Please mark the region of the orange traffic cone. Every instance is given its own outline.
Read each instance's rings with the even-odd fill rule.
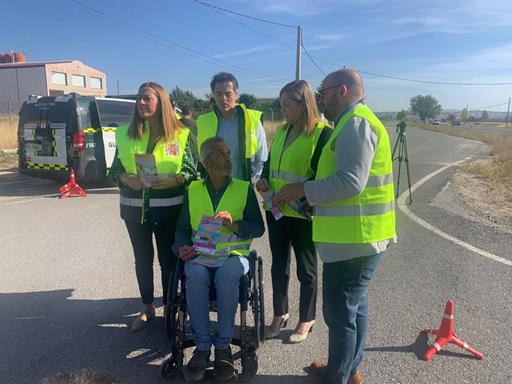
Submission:
[[[69,197],[74,194],[79,196],[86,197],[87,195],[85,191],[76,183],[75,176],[73,168],[71,168],[70,171],[70,178],[69,182],[59,188],[59,190],[61,194],[60,199]]]
[[[442,321],[439,329],[434,329],[428,328],[423,330],[424,333],[431,333],[437,336],[435,340],[427,349],[423,357],[423,360],[427,361],[431,360],[436,353],[440,351],[443,346],[449,343],[452,343],[473,354],[477,359],[481,360],[484,358],[483,354],[470,347],[467,343],[460,340],[453,330],[454,308],[454,303],[452,300],[448,300],[447,304],[446,304]]]

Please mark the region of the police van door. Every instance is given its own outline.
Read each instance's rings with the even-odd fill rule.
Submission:
[[[22,124],[23,149],[25,154],[26,168],[39,170],[64,171],[68,170],[66,137],[67,125],[71,123],[69,110],[66,108],[67,100],[63,100],[59,101],[45,98],[41,99],[28,100],[24,107],[26,111],[25,115],[32,118],[23,119],[24,111],[21,112]]]
[[[102,133],[104,152],[105,150],[105,159],[107,170],[111,167],[115,153],[116,148],[115,137],[116,128],[121,125],[130,124],[133,118],[135,104],[134,100],[107,98],[96,98]]]

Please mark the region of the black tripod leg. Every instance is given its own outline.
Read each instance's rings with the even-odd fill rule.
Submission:
[[[406,164],[407,178],[408,182],[409,198],[409,204],[412,204],[412,200],[411,183],[410,173],[408,157],[407,144],[405,136],[404,138],[404,159]]]
[[[402,135],[398,134],[397,138],[394,145],[392,153],[392,160],[396,160],[395,155],[396,150],[399,143],[400,137]]]
[[[397,184],[397,188],[395,198],[398,198],[399,194],[400,188],[399,189],[400,184],[401,168],[402,160],[403,144],[401,135],[400,134],[397,142],[398,144],[398,158],[397,156],[398,164],[398,171]]]

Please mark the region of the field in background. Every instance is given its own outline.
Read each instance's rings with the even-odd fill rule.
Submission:
[[[19,118],[17,114],[13,114],[9,119],[9,115],[0,114],[0,149],[13,149],[17,148],[17,130]]]
[[[17,167],[17,155],[16,151],[17,147],[17,130],[19,118],[17,114],[9,115],[0,114],[0,169],[9,169]],[[8,152],[4,152],[4,150],[9,150]]]
[[[455,127],[448,125],[414,124],[418,128],[444,133],[454,136],[485,142],[491,146],[491,158],[477,160],[466,166],[464,170],[478,177],[482,178],[489,190],[497,192],[507,203],[512,204],[512,127],[510,123],[506,129],[504,123],[481,123],[477,125],[468,123],[467,124]]]
[[[282,122],[283,121],[277,121],[271,122],[273,121],[266,120],[264,124],[264,129],[265,129],[268,146],[269,151],[272,143],[275,132],[277,128]]]

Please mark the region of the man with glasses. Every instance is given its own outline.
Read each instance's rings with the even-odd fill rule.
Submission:
[[[246,108],[243,104],[238,104],[239,90],[238,82],[234,75],[230,73],[222,72],[215,75],[210,84],[215,103],[213,111],[199,116],[197,120],[198,134],[198,149],[208,138],[217,136],[224,139],[231,151],[232,171],[233,177],[248,181],[260,175],[268,154],[265,132],[261,122],[262,112]]]
[[[367,289],[389,243],[396,238],[392,162],[389,138],[385,127],[370,109],[363,103],[364,95],[363,81],[355,69],[342,69],[329,74],[323,81],[318,97],[326,118],[334,122],[335,128],[320,157],[315,181],[287,185],[274,197],[273,204],[287,203],[305,196],[314,209],[313,224],[313,236],[319,255],[323,262],[323,307],[324,317],[329,330],[329,352],[327,365],[316,361],[311,366],[323,375],[321,384],[362,384],[362,376],[357,369],[362,360],[368,324],[368,310]]]

